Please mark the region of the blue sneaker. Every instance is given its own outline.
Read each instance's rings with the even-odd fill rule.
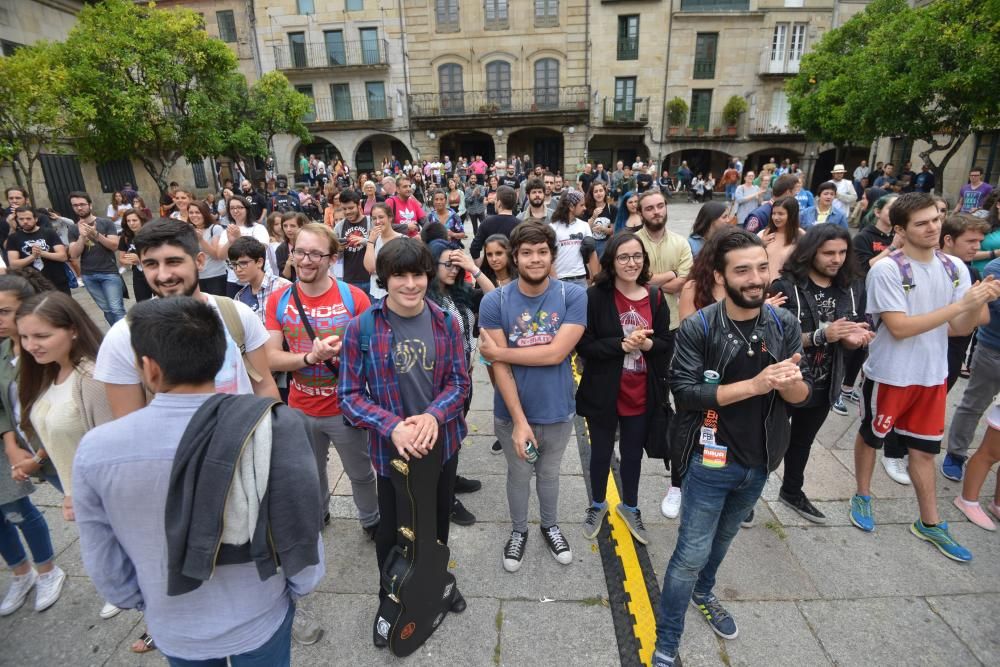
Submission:
[[[866,532],[872,532],[875,527],[872,511],[871,496],[861,496],[856,494],[851,498],[850,518],[853,525]]]
[[[659,651],[654,651],[652,662],[652,667],[682,667],[682,662],[679,655],[676,654],[672,656]]]
[[[714,594],[710,593],[703,596],[692,594],[691,604],[703,614],[713,631],[719,636],[725,639],[732,639],[737,637],[738,629],[735,621],[723,607]]]
[[[849,416],[849,411],[847,407],[844,402],[844,398],[842,394],[831,407],[831,410],[836,414],[843,416]]]
[[[947,523],[943,521],[932,527],[925,526],[919,519],[910,526],[910,532],[920,539],[930,542],[943,554],[950,559],[960,562],[970,562],[973,557],[971,552],[957,543],[949,533]]]
[[[964,473],[964,467],[966,459],[960,455],[946,453],[941,465],[941,472],[944,477],[950,480],[958,482],[962,481]]]

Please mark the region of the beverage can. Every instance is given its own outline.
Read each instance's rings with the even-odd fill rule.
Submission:
[[[534,442],[530,441],[526,441],[525,448],[526,458],[527,462],[533,464],[538,460],[539,454],[538,450]]]
[[[719,384],[721,377],[719,373],[713,370],[706,370],[703,374],[704,381],[708,384]]]

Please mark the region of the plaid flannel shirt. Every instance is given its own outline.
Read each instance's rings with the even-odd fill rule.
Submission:
[[[259,291],[254,294],[250,285],[245,285],[234,295],[234,299],[248,305],[260,319],[263,324],[266,320],[266,305],[271,295],[292,283],[286,279],[276,275],[265,274]]]
[[[369,444],[372,463],[377,475],[390,477],[390,461],[398,455],[390,434],[403,419],[404,410],[393,360],[393,334],[385,313],[384,300],[371,306],[374,322],[367,367],[372,376],[367,376],[360,340],[360,317],[352,319],[344,329],[338,391],[343,415],[353,425],[370,431]],[[425,412],[437,419],[445,450],[442,461],[447,461],[456,454],[467,431],[464,415],[464,403],[471,390],[471,382],[468,374],[459,323],[453,317],[447,330],[444,311],[425,298],[425,306],[431,310],[435,355],[433,382],[437,395]]]

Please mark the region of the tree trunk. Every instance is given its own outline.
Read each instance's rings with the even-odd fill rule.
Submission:
[[[940,146],[934,142],[933,138],[926,139],[930,145],[927,149],[919,154],[922,160],[930,166],[935,178],[935,189],[938,194],[944,195],[944,173],[947,166],[950,161],[959,150],[969,135],[966,133],[961,133],[951,138],[951,143]],[[935,162],[931,157],[931,153],[939,152],[946,149],[946,151],[939,161]]]

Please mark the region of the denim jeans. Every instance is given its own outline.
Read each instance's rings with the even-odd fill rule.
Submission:
[[[259,648],[241,654],[229,656],[228,665],[235,667],[290,667],[291,639],[291,632],[295,609],[294,604],[290,604],[289,609],[283,622],[276,632]],[[227,658],[215,658],[203,660],[187,660],[165,656],[170,667],[227,667]]]
[[[93,273],[83,275],[83,281],[85,288],[103,313],[108,324],[112,325],[119,320],[124,318],[126,314],[123,298],[123,282],[121,276],[117,272],[113,273]]]
[[[767,478],[766,467],[747,468],[733,461],[719,469],[703,467],[701,456],[696,454],[692,458],[683,480],[680,525],[676,545],[665,574],[656,628],[657,632],[656,650],[671,655],[676,654],[684,627],[685,613],[693,592],[703,596],[713,590],[718,569],[733,539],[740,529],[740,524],[760,497]]]
[[[27,556],[18,533],[19,529],[31,551],[35,566],[47,564],[53,557],[53,547],[48,525],[44,517],[27,496],[12,502],[0,505],[0,554],[9,567],[13,568],[25,563]]]
[[[735,193],[737,186],[736,184],[728,184],[725,188],[726,201],[730,202],[735,200]]]

